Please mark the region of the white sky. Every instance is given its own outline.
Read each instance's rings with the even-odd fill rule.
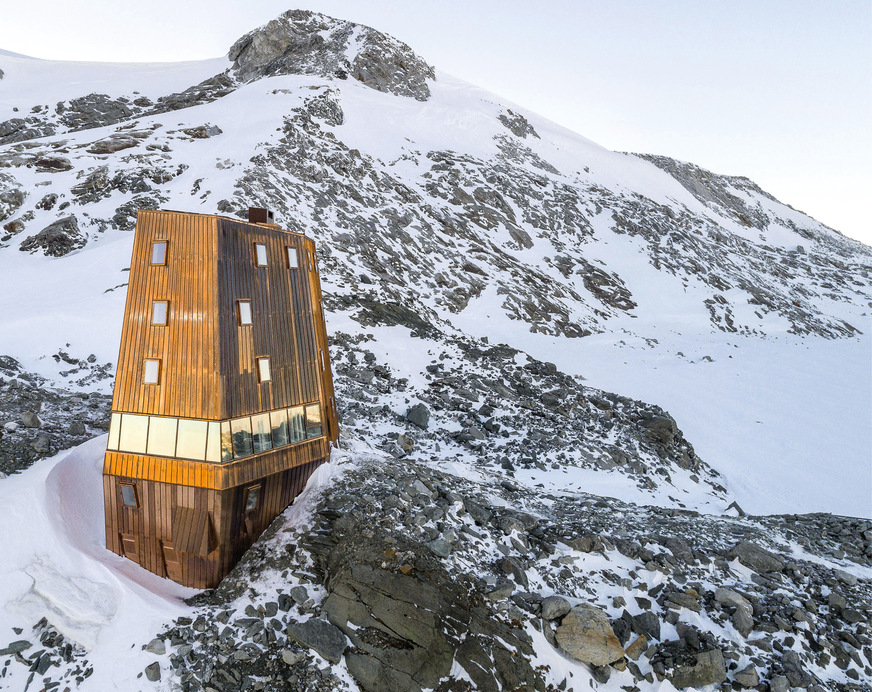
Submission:
[[[172,61],[222,56],[238,36],[295,6],[367,24],[403,40],[437,68],[481,86],[615,150],[662,154],[693,162],[715,172],[747,176],[773,195],[852,237],[872,245],[872,223],[867,209],[872,177],[872,0],[736,0],[716,2],[695,0],[444,0],[271,0],[150,0],[134,3],[111,0],[29,0],[4,9],[0,30],[0,48],[41,58],[113,61]]]

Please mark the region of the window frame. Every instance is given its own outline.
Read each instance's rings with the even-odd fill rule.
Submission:
[[[257,374],[259,383],[267,383],[271,382],[271,371],[270,356],[258,356],[256,359]],[[263,377],[263,362],[266,366],[266,378]]]
[[[300,269],[299,253],[299,249],[295,246],[286,246],[286,256],[289,269]]]
[[[152,385],[159,386],[161,382],[161,359],[153,358],[145,358],[143,361],[143,385]],[[157,363],[157,369],[154,381],[150,381],[147,379],[148,375],[148,363]]]
[[[253,326],[253,312],[251,306],[251,299],[239,299],[236,301],[237,305],[237,322],[238,326]],[[248,316],[248,322],[243,321],[243,317],[242,308],[243,304],[247,304]]]
[[[170,303],[168,300],[153,300],[152,304],[151,325],[164,327],[168,326]],[[155,309],[159,304],[163,304],[164,306],[163,322],[155,322]]]
[[[151,243],[150,266],[167,266],[168,246],[168,241],[165,239],[160,239],[158,240],[153,240]],[[158,262],[154,262],[155,256],[155,250],[157,245],[163,245],[163,250],[162,261]]]
[[[136,485],[131,482],[118,482],[118,491],[122,506],[131,509],[138,509],[140,506]],[[124,491],[125,488],[129,488],[133,494],[133,500],[134,504],[128,504],[125,498]]]
[[[246,488],[243,505],[243,514],[247,515],[258,510],[261,506],[262,490],[262,483],[257,483]],[[255,505],[249,509],[249,500],[253,492],[255,495]]]
[[[269,265],[268,259],[267,244],[264,242],[254,242],[254,252],[255,266],[260,267],[268,267]],[[263,262],[261,262],[260,252],[260,248],[263,248]]]

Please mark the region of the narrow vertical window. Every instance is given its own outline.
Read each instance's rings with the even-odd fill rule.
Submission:
[[[294,269],[299,268],[299,257],[297,248],[293,247],[287,247],[288,267]]]
[[[324,353],[323,349],[319,349],[320,358],[321,366],[321,370],[325,372],[326,368]]]
[[[138,508],[137,496],[135,487],[131,484],[119,484],[120,492],[123,505],[127,507]]]
[[[305,406],[306,424],[306,435],[308,439],[319,437],[323,434],[321,422],[321,410],[319,404]]]
[[[152,243],[151,256],[151,265],[166,265],[166,259],[167,241],[156,241]]]
[[[261,487],[262,486],[258,485],[247,489],[245,500],[245,506],[244,510],[246,513],[258,509]]]
[[[269,357],[261,357],[257,359],[258,373],[260,382],[269,382],[271,379]]]
[[[119,450],[119,442],[122,414],[118,413],[111,413],[110,420],[110,425],[107,449],[112,450]]]
[[[307,251],[308,261],[309,271],[313,271],[313,254],[311,251]]]
[[[251,302],[248,300],[241,300],[237,302],[238,322],[239,325],[251,325],[252,321]]]
[[[146,384],[159,384],[160,366],[160,360],[152,359],[146,359],[144,362],[144,375],[143,382]]]
[[[167,324],[168,314],[168,301],[153,301],[152,318],[151,325],[164,326]]]
[[[267,249],[265,244],[261,243],[255,243],[255,253],[256,265],[260,267],[264,267],[268,265],[267,258]]]

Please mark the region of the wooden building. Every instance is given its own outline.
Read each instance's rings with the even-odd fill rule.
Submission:
[[[157,574],[194,588],[215,587],[264,529],[296,497],[315,468],[329,457],[331,445],[339,436],[314,241],[276,226],[265,209],[250,209],[248,222],[213,215],[142,210],[138,212],[103,476],[107,547]]]

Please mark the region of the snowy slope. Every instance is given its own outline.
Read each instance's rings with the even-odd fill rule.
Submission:
[[[753,514],[822,512],[872,517],[872,251],[766,194],[747,179],[721,176],[672,159],[614,152],[430,66],[404,45],[371,29],[306,13],[291,13],[239,39],[228,58],[181,64],[119,65],[46,61],[0,52],[0,353],[18,360],[23,370],[0,379],[0,393],[17,402],[26,371],[67,389],[109,392],[119,338],[136,209],[153,207],[242,216],[249,205],[275,208],[280,222],[316,239],[346,445],[359,468],[404,465],[479,489],[497,514],[517,505],[542,517],[565,506],[602,506],[624,518],[646,513],[657,520],[698,510],[711,530],[733,501]],[[180,599],[191,594],[142,571],[101,548],[100,438],[0,482],[0,530],[12,539],[1,565],[0,629],[31,628],[42,617],[80,648],[61,669],[74,680],[78,661],[94,666],[89,689],[135,688],[150,657],[138,647],[192,609]],[[629,600],[631,588],[614,586],[610,566],[630,580],[640,567],[612,548],[594,556],[560,544],[561,560],[597,575],[572,587]],[[535,631],[540,659],[586,688],[591,674],[560,659]],[[454,568],[465,570],[509,554],[488,538],[479,553],[458,554]],[[563,573],[542,563],[529,570],[536,590],[557,592]],[[843,560],[830,545],[813,559],[868,581],[868,569]],[[0,453],[32,444],[33,429],[5,426]],[[404,420],[409,406],[421,402],[431,410],[430,428],[420,431]],[[786,528],[778,546],[798,559],[811,559],[808,546],[790,545]],[[739,643],[734,631],[700,615],[694,622]],[[702,562],[693,576],[714,589],[714,570]],[[724,531],[764,531],[768,520],[754,519]],[[757,589],[747,571],[733,563],[726,574]],[[290,521],[306,519],[320,497],[314,496]],[[277,583],[268,579],[257,587],[274,596]],[[653,584],[669,581],[655,570],[644,578]],[[400,435],[414,438],[411,449],[399,449]],[[613,677],[610,690],[634,681]]]

